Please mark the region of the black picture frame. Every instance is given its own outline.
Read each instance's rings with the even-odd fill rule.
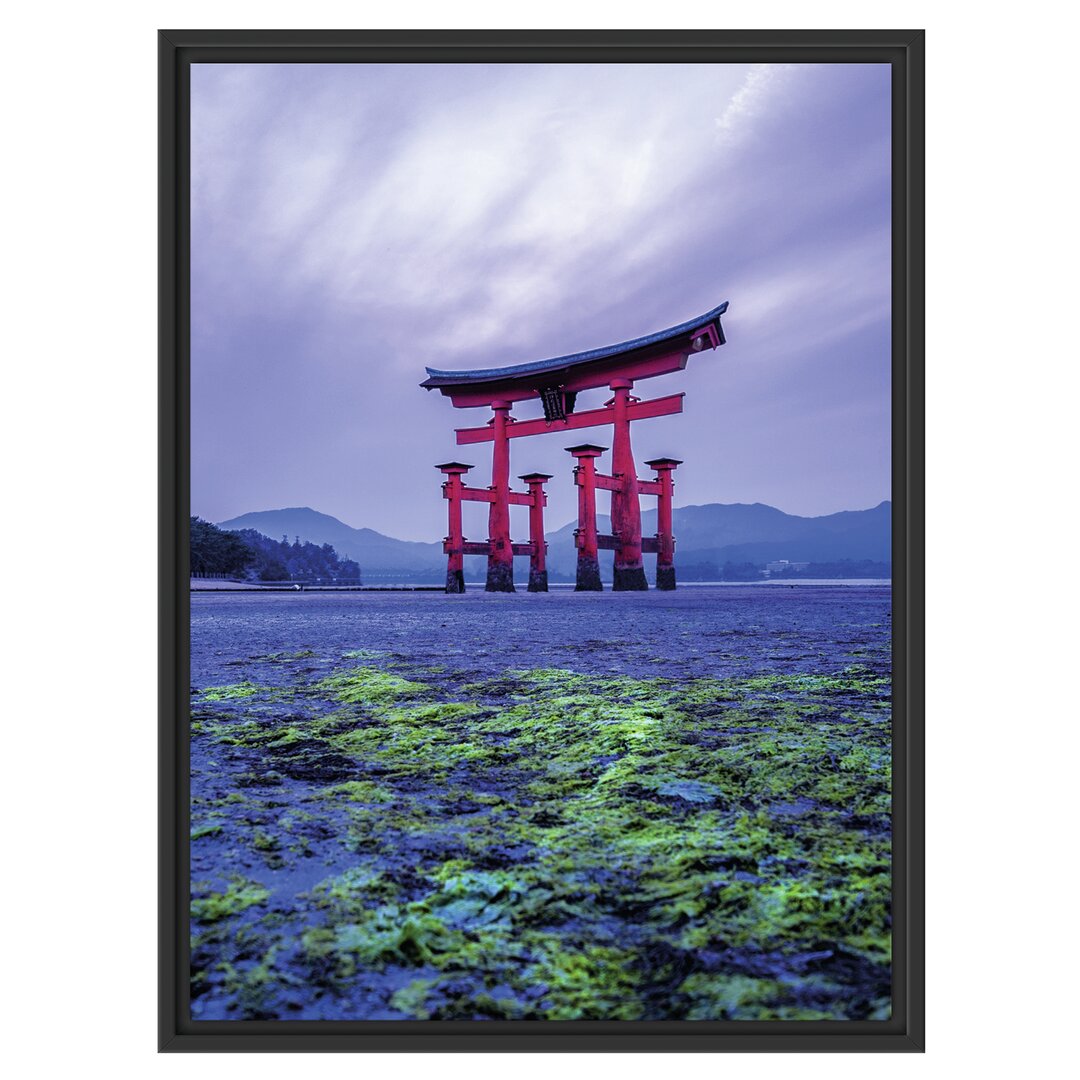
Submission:
[[[918,30],[666,31],[354,30],[163,30],[159,32],[159,837],[159,1047],[161,1051],[264,1052],[918,1052],[924,1049],[924,187],[924,33]],[[894,854],[893,859],[893,1018],[887,1021],[356,1021],[191,1021],[188,1006],[188,813],[187,730],[189,650],[188,533],[189,473],[189,164],[188,93],[192,62],[236,62],[776,62],[874,62],[891,64],[893,97],[893,300],[892,369]]]

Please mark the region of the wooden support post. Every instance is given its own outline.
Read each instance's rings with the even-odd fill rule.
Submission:
[[[545,482],[551,478],[551,474],[529,473],[519,478],[527,483],[530,499],[529,508],[530,564],[528,592],[548,592],[548,577],[546,567],[546,553],[547,547],[544,534],[544,508],[546,504],[546,495],[543,489]]]
[[[590,443],[567,448],[577,461],[574,471],[575,481],[578,488],[578,527],[575,533],[575,542],[577,549],[576,591],[603,591],[599,570],[596,507],[596,482],[595,459],[607,449]]]
[[[485,592],[514,592],[513,573],[513,555],[510,536],[509,491],[509,442],[507,431],[511,403],[503,400],[491,401],[493,412],[493,456],[491,489],[495,496],[489,507],[489,552]]]
[[[657,473],[656,480],[659,486],[656,546],[657,550],[656,579],[656,589],[661,590],[673,590],[677,587],[674,563],[674,541],[672,520],[673,500],[673,471],[683,462],[670,458],[659,458],[645,463]]]
[[[631,447],[629,406],[632,381],[623,377],[611,380],[610,387],[614,393],[613,474],[621,480],[620,489],[612,492],[611,503],[612,532],[619,537],[619,545],[615,550],[613,584],[614,591],[647,590],[648,586],[642,562],[640,505],[635,465]]]
[[[462,497],[463,485],[462,476],[470,470],[473,466],[456,462],[450,462],[435,466],[447,476],[443,484],[443,496],[448,502],[448,533],[444,541],[444,551],[448,557],[445,592],[450,593],[463,593],[465,589],[463,571],[464,540],[462,522]]]

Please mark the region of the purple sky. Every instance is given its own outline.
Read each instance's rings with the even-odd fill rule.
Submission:
[[[890,187],[889,68],[885,65],[192,65],[192,513],[217,521],[255,510],[305,505],[400,538],[436,540],[446,531],[436,463],[452,458],[474,463],[473,484],[488,483],[489,448],[455,446],[452,428],[485,423],[484,410],[454,410],[446,397],[418,389],[426,365],[466,368],[523,362],[604,345],[671,326],[729,300],[726,347],[692,358],[686,372],[638,384],[644,398],[686,390],[685,413],[635,424],[636,457],[679,456],[675,504],[761,501],[804,516],[871,506],[890,496]],[[559,527],[577,514],[567,445],[587,440],[610,446],[609,427],[513,441],[512,472],[550,471],[548,524]],[[466,535],[483,539],[483,507],[472,503]],[[580,409],[602,404],[604,392],[580,397]],[[516,407],[521,418],[540,414],[538,402]]]

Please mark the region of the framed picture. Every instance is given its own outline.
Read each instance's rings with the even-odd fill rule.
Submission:
[[[172,1051],[920,1051],[923,1043],[922,590],[922,33],[917,31],[334,31],[161,31],[160,38],[161,417],[161,1049]]]

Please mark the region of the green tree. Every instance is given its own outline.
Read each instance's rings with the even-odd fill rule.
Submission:
[[[247,567],[256,561],[256,552],[235,533],[223,531],[215,525],[193,515],[190,520],[190,570],[196,574],[220,574],[241,576]]]

